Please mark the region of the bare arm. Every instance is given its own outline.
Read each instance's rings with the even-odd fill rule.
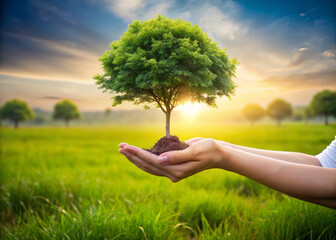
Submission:
[[[229,170],[240,174],[278,191],[303,200],[319,204],[336,209],[336,169],[324,168],[316,166],[300,164],[278,160],[273,158],[258,155],[235,149],[226,149],[223,151],[227,152],[228,161],[232,163]]]
[[[292,162],[295,163],[312,165],[317,166],[321,166],[320,162],[319,161],[315,156],[307,154],[295,152],[266,150],[242,146],[233,144],[228,142],[216,140],[216,142],[224,146],[239,150],[243,150],[243,151],[263,156],[277,159],[288,162]],[[192,143],[195,142],[202,140],[204,138],[195,138],[193,139],[187,140]]]
[[[210,139],[204,139],[197,141],[189,141],[190,147],[184,150],[168,152],[161,155],[159,157],[144,150],[124,143],[120,145],[120,152],[125,155],[128,159],[140,168],[145,171],[155,175],[167,177],[175,182],[204,170],[212,168],[219,168],[238,173],[271,188],[300,199],[332,208],[336,209],[336,169],[332,169],[286,161],[241,150],[221,144],[214,140]]]
[[[277,159],[282,160],[288,162],[318,166],[322,166],[321,165],[319,161],[315,156],[307,154],[295,152],[280,151],[266,150],[247,147],[233,144],[221,141],[218,142],[224,146],[228,146],[232,148],[245,151],[251,153],[263,156]]]

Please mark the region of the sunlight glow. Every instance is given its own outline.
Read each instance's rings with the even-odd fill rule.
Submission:
[[[177,110],[183,114],[186,118],[191,119],[193,118],[201,112],[204,108],[204,104],[196,103],[187,102],[184,104],[180,105],[175,109]]]

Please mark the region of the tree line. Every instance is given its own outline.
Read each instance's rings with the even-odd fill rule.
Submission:
[[[14,125],[14,128],[18,128],[20,123],[35,118],[34,111],[29,107],[27,103],[21,100],[17,99],[12,100],[8,101],[0,108],[0,119],[6,119],[12,121]],[[69,126],[70,120],[77,119],[81,117],[81,113],[79,111],[77,107],[72,101],[65,99],[55,104],[53,114],[53,119],[59,119],[64,120],[66,128]]]
[[[267,115],[276,121],[279,126],[285,118],[291,117],[293,114],[293,110],[290,103],[281,99],[276,99],[268,105],[266,109],[263,109],[260,105],[253,103],[247,105],[243,108],[242,112],[245,118],[253,124]],[[330,116],[336,116],[336,91],[324,90],[314,95],[309,105],[304,110],[304,114],[306,119],[316,116],[324,116],[324,124],[328,125]],[[0,118],[9,120],[13,122],[15,128],[19,128],[19,123],[32,119],[34,119],[35,115],[33,111],[25,101],[14,99],[6,102],[0,109]],[[52,118],[56,120],[59,119],[64,120],[65,126],[68,127],[71,120],[80,118],[82,116],[77,107],[71,100],[63,100],[55,104]],[[109,115],[112,109],[108,108],[105,112],[105,115]]]
[[[260,120],[266,115],[273,119],[280,125],[283,120],[288,117],[291,117],[293,113],[292,107],[290,103],[282,99],[276,99],[270,103],[265,110],[259,105],[255,103],[247,104],[242,110],[243,115],[247,120],[251,122],[251,125]],[[324,116],[324,124],[328,125],[330,116],[336,116],[336,91],[324,90],[314,95],[309,105],[305,108],[304,113],[306,120],[314,116]]]

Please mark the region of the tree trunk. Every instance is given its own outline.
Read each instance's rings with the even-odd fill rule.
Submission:
[[[66,128],[70,127],[69,126],[69,121],[71,120],[67,119],[66,118],[65,123]]]
[[[170,137],[171,136],[170,133],[170,121],[171,111],[167,111],[166,114],[166,137]]]
[[[19,126],[19,121],[18,120],[14,120],[14,127],[16,130]]]
[[[325,115],[324,124],[327,125],[328,125],[328,114]]]

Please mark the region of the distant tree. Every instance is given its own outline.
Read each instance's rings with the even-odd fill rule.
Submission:
[[[19,127],[19,122],[28,121],[26,120],[33,119],[34,117],[34,112],[31,110],[26,102],[16,99],[14,99],[10,101],[7,101],[1,109],[1,114],[0,114],[2,119],[7,119],[13,122],[14,123],[14,127],[17,128]]]
[[[63,119],[65,122],[65,126],[68,127],[69,125],[70,120],[80,118],[81,116],[80,112],[79,112],[77,107],[72,101],[68,100],[63,100],[59,102],[54,106],[54,110],[53,117],[55,119]]]
[[[310,106],[306,106],[308,107],[305,107],[304,112],[304,119],[306,124],[308,123],[309,119],[311,119],[313,116],[314,115]]]
[[[128,26],[128,30],[124,33],[119,41],[115,41],[111,44],[111,48],[100,58],[105,74],[95,76],[94,78],[101,88],[114,94],[114,100],[113,107],[125,101],[132,101],[136,104],[145,104],[147,110],[152,103],[166,114],[166,136],[170,137],[170,119],[172,110],[182,103],[189,101],[204,102],[211,106],[215,106],[215,98],[225,96],[229,97],[234,93],[235,85],[232,79],[234,77],[237,63],[236,59],[229,60],[227,53],[218,47],[198,26],[179,19],[170,19],[160,16],[147,21],[135,21]]]
[[[328,117],[334,115],[332,116],[336,116],[336,91],[324,90],[320,92],[316,94],[315,94],[310,104],[310,108],[313,114],[316,115],[323,115],[324,117],[324,121],[325,125],[328,125]]]
[[[106,108],[104,114],[105,112],[105,116],[109,116],[111,113],[111,109],[110,108]]]
[[[257,121],[263,118],[265,114],[265,112],[263,108],[259,105],[257,104],[253,104],[253,103],[245,106],[242,111],[243,114],[246,119],[251,122],[251,125],[253,125],[255,121]]]
[[[2,114],[2,108],[0,105],[0,126],[2,126],[3,117]]]
[[[284,118],[289,117],[292,115],[292,109],[291,104],[281,99],[275,99],[274,101],[270,103],[267,109],[267,114],[272,118],[276,120],[278,125],[280,126],[281,124],[281,122]]]

